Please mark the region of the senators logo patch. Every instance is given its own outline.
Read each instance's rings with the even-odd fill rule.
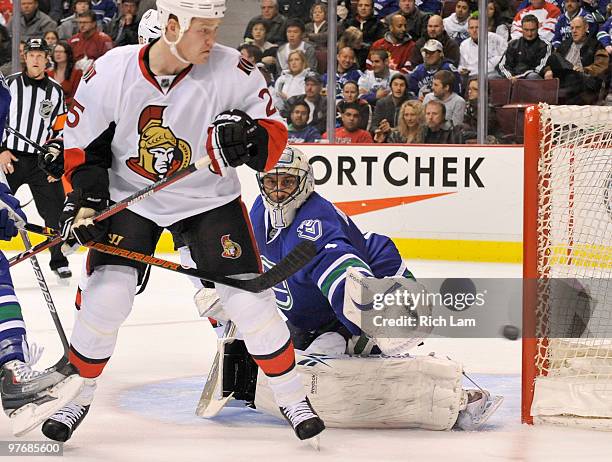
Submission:
[[[138,128],[138,133],[140,134],[138,156],[129,158],[125,163],[132,171],[152,181],[157,181],[189,166],[192,155],[192,150],[187,142],[175,136],[171,128],[163,125],[163,113],[166,108],[165,106],[148,106],[140,113]]]
[[[230,239],[230,234],[221,236],[221,243],[223,250],[221,257],[231,259],[236,259],[240,257],[242,253],[241,246],[235,242]]]

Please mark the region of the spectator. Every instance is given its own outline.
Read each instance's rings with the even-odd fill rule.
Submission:
[[[423,47],[421,52],[424,58],[424,63],[419,65],[409,77],[409,90],[421,99],[430,92],[434,74],[440,70],[449,70],[455,74],[455,82],[453,90],[458,94],[462,94],[461,78],[454,64],[445,58],[443,50],[442,44],[436,40],[429,40]]]
[[[317,3],[311,8],[311,21],[305,25],[305,29],[304,40],[312,44],[316,49],[323,50],[327,48],[327,33],[328,29],[327,16],[327,8],[325,4]]]
[[[375,134],[374,141],[378,143],[413,144],[423,143],[424,121],[422,103],[417,100],[410,100],[404,102],[401,106],[399,112],[399,119],[397,127],[386,136],[380,130]]]
[[[478,43],[479,21],[477,17],[471,17],[468,22],[468,31],[470,38],[465,40],[461,43],[460,50],[461,55],[459,68],[460,74],[466,74],[470,77],[477,76],[479,59],[478,54]],[[500,61],[506,50],[508,45],[506,41],[497,34],[488,31],[488,47],[487,66],[488,78],[498,78],[499,76],[496,70],[496,66]]]
[[[304,23],[308,20],[311,9],[315,2],[315,0],[278,0],[278,9],[280,14],[284,16],[288,19],[298,19]]]
[[[446,120],[452,122],[454,126],[458,126],[463,122],[465,111],[466,102],[463,98],[453,91],[454,82],[455,78],[452,72],[446,70],[442,70],[433,75],[432,92],[426,95],[423,101],[425,105],[430,101],[439,101],[443,103],[445,107]]]
[[[468,20],[470,13],[469,0],[457,0],[455,7],[455,12],[443,19],[443,25],[446,32],[449,36],[459,44],[461,44],[468,36],[467,27],[468,29]]]
[[[277,1],[275,0],[261,0],[261,15],[259,15],[250,20],[245,30],[244,36],[245,40],[248,38],[253,38],[252,31],[253,24],[257,21],[266,20],[269,24],[267,38],[273,44],[279,45],[285,42],[286,38],[285,30],[286,26],[286,18],[279,13]]]
[[[21,133],[41,145],[53,139],[58,147],[66,115],[66,107],[62,90],[59,84],[48,77],[45,73],[49,50],[43,39],[29,39],[25,47],[25,71],[9,76],[6,82],[11,94],[11,101],[8,122],[11,127],[17,127]],[[24,183],[29,186],[37,209],[48,227],[58,229],[59,219],[64,200],[64,192],[61,182],[49,176],[38,167],[37,150],[13,135],[7,133],[2,142],[0,157],[0,167],[5,174],[11,191],[15,193]],[[55,246],[50,249],[51,256],[50,267],[61,279],[71,277],[67,258],[61,253],[61,246]]]
[[[75,62],[72,50],[66,41],[60,41],[53,50],[52,54],[52,58],[54,66],[52,70],[48,71],[48,75],[60,84],[64,92],[64,96],[67,106],[71,107],[72,101],[80,81],[82,75],[82,71],[75,68]]]
[[[583,0],[583,7],[586,11],[592,15],[597,24],[605,22],[606,18],[609,14],[608,9],[610,3],[609,0]]]
[[[563,41],[557,51],[553,53],[548,61],[549,66],[543,75],[546,80],[557,76],[560,80],[560,87],[565,90],[567,94],[568,104],[577,104],[588,105],[596,102],[608,69],[609,57],[603,46],[594,38],[588,35],[589,24],[587,18],[582,16],[576,16],[571,22],[571,30],[572,38]]]
[[[412,70],[412,65],[411,58],[415,47],[415,43],[410,36],[406,34],[406,20],[404,16],[400,14],[396,14],[392,16],[389,30],[384,37],[377,41],[372,45],[372,49],[386,50],[390,56],[388,67],[392,70],[401,72],[407,74]]]
[[[342,111],[341,116],[342,126],[335,129],[335,143],[342,144],[369,143],[373,143],[374,142],[369,132],[359,128],[360,116],[359,107],[357,103],[347,103],[342,106]],[[328,137],[326,132],[322,139],[327,139]]]
[[[487,4],[488,26],[489,32],[495,33],[498,35],[507,43],[511,38],[510,34],[511,30],[510,22],[505,22],[501,9],[498,4],[497,0],[489,0]]]
[[[387,137],[391,130],[397,126],[399,110],[403,102],[409,98],[407,91],[407,84],[406,77],[402,74],[397,73],[391,79],[391,93],[378,101],[375,107],[370,128],[370,131],[375,133],[378,129]]]
[[[438,15],[441,13],[442,5],[442,0],[416,0],[416,4],[422,12],[427,14]]]
[[[52,30],[45,32],[44,39],[45,41],[51,50],[52,50],[54,46],[58,43],[59,39],[58,34],[56,31]]]
[[[460,131],[450,122],[446,120],[445,107],[441,102],[433,100],[428,102],[425,106],[425,122],[426,126],[424,132],[424,144],[463,144],[463,139]]]
[[[363,40],[365,48],[370,48],[375,41],[383,37],[385,33],[385,27],[374,15],[373,0],[358,0],[357,4],[356,15],[352,18],[347,19],[344,23],[344,28],[355,27],[361,31],[363,35]]]
[[[287,99],[291,97],[304,94],[305,90],[305,80],[306,74],[310,71],[307,67],[306,58],[304,54],[301,50],[295,50],[290,52],[289,57],[288,69],[284,70],[275,83],[275,104],[278,109],[282,111],[285,107]]]
[[[90,0],[75,0],[73,5],[73,9],[74,13],[61,21],[58,30],[59,40],[68,40],[79,32],[78,15],[85,12],[90,10]]]
[[[13,13],[13,4],[12,0],[0,0],[0,15],[2,16],[0,19],[0,25],[5,26],[9,21]]]
[[[21,12],[20,23],[21,39],[27,41],[30,39],[43,37],[47,31],[57,29],[56,23],[51,17],[39,10],[37,0],[21,0]],[[7,25],[7,29],[11,31],[13,18],[11,17]]]
[[[467,88],[467,97],[465,113],[463,123],[459,126],[462,131],[462,136],[464,141],[477,139],[478,109],[478,99],[479,95],[477,78],[471,78],[468,83]],[[498,135],[497,131],[498,127],[495,107],[489,104],[488,107],[488,132],[486,144],[498,144]]]
[[[107,32],[109,31],[111,20],[116,16],[118,12],[117,5],[114,0],[91,0],[91,9],[95,14],[98,25],[102,31]]]
[[[415,0],[399,0],[398,5],[399,9],[386,16],[384,20],[387,24],[390,24],[391,18],[394,14],[402,14],[406,19],[406,31],[414,40],[418,40],[426,31],[428,16],[421,11],[416,7]]]
[[[609,55],[612,55],[612,16],[603,24],[602,24],[597,33],[597,38],[600,43],[604,46]]]
[[[307,103],[298,101],[290,110],[290,122],[288,126],[288,144],[301,143],[311,143],[319,141],[321,138],[321,134],[315,127],[308,125],[308,121],[310,114],[310,108]]]
[[[120,46],[138,43],[138,22],[136,17],[138,6],[138,0],[122,0],[120,4],[120,9],[121,15],[112,20],[110,26],[110,35],[113,41],[114,46]]]
[[[9,76],[12,71],[11,52],[11,48],[12,44],[7,31],[7,41],[8,39],[7,45],[8,61],[1,66],[0,70],[3,75]],[[19,68],[23,71],[25,71],[25,59],[24,52],[25,42],[20,40],[19,47],[19,64],[20,64]]]
[[[551,43],[553,38],[556,24],[561,13],[558,7],[543,0],[530,0],[531,5],[517,12],[512,25],[511,34],[511,39],[520,39],[522,35],[522,22],[524,17],[533,15],[537,18],[539,29],[538,33],[541,39]]]
[[[12,52],[11,48],[12,46],[12,42],[8,31],[4,25],[0,25],[0,70],[2,71],[2,75],[9,75],[11,72],[11,62]],[[4,67],[8,63],[8,68],[6,74],[4,71]]]
[[[578,16],[585,17],[589,26],[589,35],[593,37],[597,34],[598,27],[592,15],[580,6],[580,0],[565,0],[564,5],[564,11],[560,16],[556,24],[552,44],[553,48],[558,48],[561,42],[572,37],[571,28],[571,20]]]
[[[355,53],[353,49],[348,47],[344,47],[339,49],[337,57],[336,91],[335,100],[340,100],[341,96],[342,87],[346,81],[352,80],[354,81],[358,81],[361,75],[361,73],[355,64]],[[323,85],[327,85],[327,74],[323,74]]]
[[[543,75],[543,71],[550,56],[552,51],[550,43],[543,41],[538,35],[538,19],[533,15],[527,15],[522,18],[522,37],[511,41],[506,51],[498,65],[498,70],[503,77],[514,81],[519,78],[534,79],[541,79]]]
[[[262,53],[261,61],[266,67],[266,72],[271,76],[276,73],[277,65],[276,54],[278,50],[278,46],[268,41],[267,40],[267,35],[270,24],[267,20],[254,20],[251,28],[252,38],[245,38],[245,44],[256,46]]]
[[[264,77],[268,86],[269,86],[273,83],[272,72],[263,62],[263,54],[259,48],[252,44],[248,44],[246,43],[239,46],[237,50],[241,53],[241,56],[258,68]],[[143,24],[141,22],[139,25]]]
[[[305,82],[305,95],[291,97],[287,101],[287,106],[292,107],[297,101],[305,101],[309,106],[310,112],[308,124],[315,127],[322,134],[326,129],[327,98],[322,95],[322,78],[317,72],[311,72],[306,75]],[[285,113],[281,112],[284,117],[288,117]]]
[[[277,53],[277,62],[283,72],[288,66],[288,58],[290,53],[295,50],[301,50],[304,54],[308,65],[307,67],[316,71],[317,65],[317,61],[314,46],[308,43],[303,40],[304,29],[304,25],[299,19],[291,19],[287,21],[286,34],[287,42],[279,47]]]
[[[337,118],[340,123],[343,106],[348,103],[356,103],[359,105],[360,117],[359,128],[366,130],[368,130],[372,114],[371,106],[365,101],[359,98],[359,88],[357,83],[353,81],[348,81],[343,85],[342,94],[342,99],[338,102],[336,107],[337,111]]]
[[[355,62],[359,70],[362,71],[366,69],[367,59],[369,52],[369,47],[366,47],[363,41],[363,35],[362,31],[355,27],[352,26],[343,31],[338,41],[337,47],[339,50],[343,48],[348,47],[352,49],[355,55]]]
[[[360,97],[369,103],[370,105],[375,106],[376,102],[390,93],[390,79],[395,72],[392,73],[389,68],[389,59],[387,51],[379,49],[373,49],[370,53],[371,70],[367,70],[360,78],[358,82]]]
[[[411,61],[412,61],[413,68],[423,63],[423,59],[421,51],[426,42],[430,40],[436,40],[442,44],[444,56],[456,66],[458,65],[460,57],[459,46],[454,40],[452,40],[443,28],[443,19],[438,15],[434,15],[429,18],[425,36],[418,40],[414,49]]]
[[[98,31],[98,27],[96,21],[96,15],[94,11],[90,10],[80,14],[78,18],[79,28],[80,32],[71,38],[68,42],[73,49],[74,57],[78,67],[78,62],[83,59],[88,60],[96,60],[112,48],[112,39],[105,33]]]

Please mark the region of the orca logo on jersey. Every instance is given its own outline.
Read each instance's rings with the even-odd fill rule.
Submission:
[[[152,181],[157,181],[172,174],[181,169],[187,168],[190,163],[192,155],[192,150],[189,144],[175,135],[171,128],[163,125],[163,113],[166,107],[152,105],[144,108],[139,116],[138,133],[140,134],[138,156],[129,158],[125,163],[132,171]]]
[[[224,258],[232,259],[236,259],[240,257],[242,253],[241,246],[237,243],[231,240],[230,234],[226,234],[221,237],[221,244],[223,248],[223,251],[221,255]]]

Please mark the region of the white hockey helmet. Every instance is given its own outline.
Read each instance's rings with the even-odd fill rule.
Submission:
[[[296,148],[287,146],[283,152],[278,162],[274,168],[267,172],[257,174],[258,183],[265,206],[270,216],[271,223],[273,227],[279,229],[287,227],[292,223],[297,211],[305,202],[314,190],[314,176],[307,157],[303,152]],[[293,191],[291,191],[285,199],[279,202],[271,198],[269,193],[275,191],[264,187],[264,182],[268,179],[276,190],[278,190],[277,175],[293,175],[296,179],[296,185]]]
[[[159,15],[159,21],[163,39],[169,46],[174,56],[184,63],[189,63],[181,57],[176,50],[176,45],[181,39],[184,33],[190,26],[192,18],[219,19],[223,18],[226,8],[226,0],[157,0],[157,8]],[[179,25],[179,32],[177,40],[173,42],[168,41],[165,35],[165,30],[171,15],[177,18]]]
[[[161,30],[159,20],[159,15],[157,10],[153,9],[148,9],[143,15],[138,25],[138,33],[139,43],[144,44],[149,43],[161,36]]]

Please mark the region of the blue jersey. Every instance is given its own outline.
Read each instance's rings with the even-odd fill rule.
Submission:
[[[4,130],[6,125],[7,119],[9,112],[11,100],[11,96],[9,88],[4,77],[0,71],[0,134],[3,138]]]
[[[612,17],[610,17],[599,29],[597,36],[598,41],[605,47],[612,45]]]
[[[299,208],[293,221],[289,227],[279,230],[271,226],[262,198],[257,197],[250,214],[264,268],[268,269],[280,261],[303,239],[313,241],[317,248],[317,254],[311,262],[288,279],[274,288],[277,304],[292,325],[304,330],[316,330],[338,318],[354,335],[360,335],[361,330],[343,316],[343,307],[345,280],[348,267],[353,267],[367,276],[398,276],[413,277],[406,268],[396,247],[388,237],[371,233],[363,235],[353,221],[328,201],[316,193],[312,193],[306,202]]]
[[[431,86],[433,82],[433,75],[440,70],[447,70],[453,73],[455,78],[453,89],[453,91],[459,95],[463,94],[461,83],[462,79],[455,65],[451,61],[444,59],[439,67],[429,69],[423,64],[418,65],[410,75],[408,85],[408,90],[418,96],[422,88],[428,92],[431,92]]]
[[[554,48],[558,48],[563,41],[572,37],[570,24],[572,19],[565,13],[562,14],[557,21],[553,38],[551,43]],[[577,15],[578,16],[584,17],[588,24],[589,32],[589,36],[595,37],[597,35],[598,27],[592,15],[581,7]]]

